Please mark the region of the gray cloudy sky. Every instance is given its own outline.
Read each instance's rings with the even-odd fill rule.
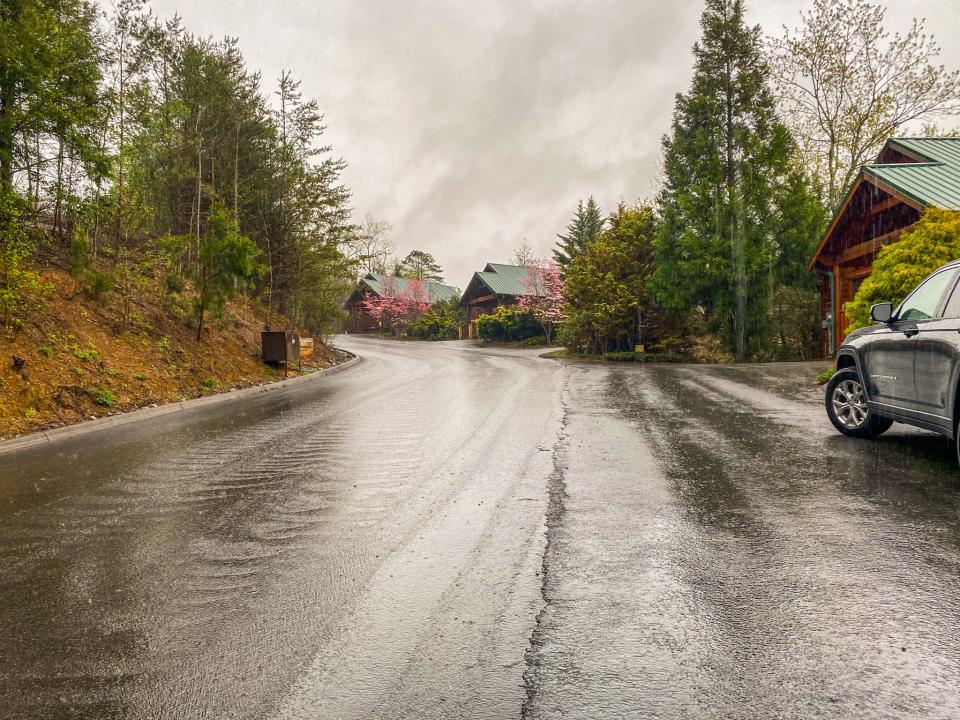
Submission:
[[[251,67],[262,72],[266,87],[286,68],[302,80],[303,95],[317,98],[329,124],[328,139],[351,166],[344,177],[354,194],[353,209],[358,220],[368,212],[393,224],[392,240],[399,256],[416,247],[433,253],[445,268],[448,282],[465,288],[471,273],[489,261],[505,261],[525,237],[539,255],[546,256],[579,199],[593,193],[606,212],[622,198],[628,201],[650,196],[655,190],[661,135],[668,129],[674,93],[687,88],[691,70],[690,48],[699,35],[700,0],[273,0],[154,0],[152,7],[163,18],[179,13],[194,34],[237,37]],[[913,16],[924,17],[945,47],[943,61],[950,67],[960,67],[960,47],[955,42],[960,24],[960,2],[953,0],[901,0],[888,11],[888,29],[905,28]],[[803,0],[748,0],[749,20],[771,32],[796,23]]]

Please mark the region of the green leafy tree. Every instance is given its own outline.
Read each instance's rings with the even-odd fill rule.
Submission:
[[[639,324],[645,315],[652,316],[652,306],[645,291],[654,268],[654,239],[656,232],[656,222],[653,210],[650,206],[627,207],[622,204],[610,218],[608,229],[587,245],[573,258],[565,276],[565,290],[569,305],[566,318],[561,326],[560,338],[569,349],[594,353],[631,348],[633,341],[639,341]]]
[[[197,266],[193,279],[197,294],[195,305],[197,329],[197,341],[201,339],[206,314],[209,313],[221,318],[226,301],[233,297],[238,288],[255,279],[263,270],[256,260],[260,252],[250,239],[239,234],[236,224],[226,209],[215,205],[207,223],[207,229],[201,241]]]
[[[770,289],[778,280],[780,258],[799,255],[796,245],[797,232],[812,240],[819,230],[812,221],[787,233],[786,217],[809,205],[807,183],[795,160],[797,150],[788,130],[778,119],[773,96],[767,86],[768,70],[762,53],[759,28],[746,26],[742,0],[708,0],[701,21],[703,36],[693,49],[695,61],[694,74],[689,93],[676,96],[672,131],[664,140],[664,186],[657,203],[663,220],[656,247],[657,268],[654,283],[655,296],[667,307],[684,313],[699,305],[714,320],[738,360],[767,346]]]
[[[578,206],[573,218],[567,227],[566,232],[558,235],[559,241],[553,255],[557,264],[564,268],[568,266],[580,251],[597,238],[604,229],[605,222],[600,208],[591,195],[585,205],[582,200],[578,202]]]
[[[884,247],[877,256],[871,274],[864,280],[852,301],[846,304],[845,311],[850,322],[848,332],[871,324],[870,308],[873,304],[885,302],[899,303],[932,272],[944,264],[960,257],[960,211],[953,211],[928,208],[910,232],[903,235],[899,242]]]
[[[424,281],[443,282],[443,269],[430,253],[419,250],[413,250],[398,264],[396,274],[401,277],[406,277]]]
[[[17,0],[0,4],[0,160],[0,189],[10,191],[18,174],[24,176],[28,185],[28,194],[39,198],[42,174],[47,165],[59,159],[61,172],[65,153],[76,155],[93,173],[106,170],[103,155],[98,152],[93,132],[99,106],[101,73],[97,49],[98,35],[95,6],[83,0]]]
[[[74,277],[96,296],[118,289],[128,314],[144,283],[145,268],[164,279],[172,309],[181,314],[179,291],[189,277],[197,290],[198,335],[208,313],[221,310],[223,297],[237,290],[260,296],[274,310],[318,334],[331,330],[359,261],[377,262],[384,248],[357,253],[359,230],[351,223],[350,193],[340,179],[346,165],[323,140],[323,117],[316,102],[303,97],[291,73],[283,72],[273,99],[267,96],[233,39],[218,41],[189,34],[178,17],[164,23],[150,12],[143,0],[116,0],[104,14],[89,0],[0,0],[0,190],[20,195],[16,207],[26,221],[35,221],[37,212],[52,210],[56,244],[50,249],[68,259]],[[253,282],[244,269],[250,248],[258,249],[267,270]],[[33,245],[8,245],[6,253],[21,268],[28,267]],[[182,248],[171,254],[163,238],[178,238]],[[227,253],[222,260],[211,255],[211,245]]]

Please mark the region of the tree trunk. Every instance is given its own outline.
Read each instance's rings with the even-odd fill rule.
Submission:
[[[63,239],[62,205],[63,197],[63,167],[64,157],[63,142],[62,137],[58,142],[57,168],[56,185],[56,192],[54,212],[54,232],[57,237]]]
[[[736,184],[737,180],[734,162],[733,70],[729,57],[725,63],[726,78],[725,97],[726,103],[726,180],[728,221],[734,274],[734,345],[736,361],[741,362],[746,359],[746,320],[747,288],[743,247],[743,241],[738,224]]]
[[[121,38],[118,61],[119,65],[119,125],[118,148],[117,179],[117,210],[115,222],[115,234],[114,243],[117,250],[122,246],[122,238],[123,226],[122,221],[123,211],[124,178],[123,167],[124,163],[125,125],[125,77],[124,72],[125,50],[125,41]]]
[[[205,304],[201,302],[199,306],[198,319],[198,324],[196,337],[196,341],[199,342],[201,341],[205,310]]]
[[[13,185],[13,152],[14,140],[13,123],[10,117],[14,100],[14,88],[8,78],[4,78],[2,87],[0,87],[0,188],[4,193],[12,191]]]

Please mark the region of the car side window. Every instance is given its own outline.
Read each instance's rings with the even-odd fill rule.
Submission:
[[[897,315],[897,321],[912,321],[925,320],[934,317],[940,301],[955,275],[955,270],[946,270],[935,275],[919,286],[902,304],[898,310]]]
[[[954,290],[944,310],[943,317],[948,318],[960,318],[960,284]]]

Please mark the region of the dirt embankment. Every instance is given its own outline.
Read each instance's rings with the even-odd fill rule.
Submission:
[[[208,322],[200,342],[195,339],[195,330],[163,303],[160,289],[128,307],[126,313],[113,295],[97,300],[76,291],[73,278],[58,269],[44,270],[43,280],[53,285],[53,294],[43,310],[33,313],[20,331],[11,336],[0,336],[0,439],[156,404],[162,404],[281,379],[284,371],[260,362],[260,334],[266,319],[265,312],[250,301],[229,303],[223,320]],[[328,367],[338,362],[338,353],[318,341],[314,352],[303,369]],[[275,313],[271,320],[275,330],[290,326]]]

